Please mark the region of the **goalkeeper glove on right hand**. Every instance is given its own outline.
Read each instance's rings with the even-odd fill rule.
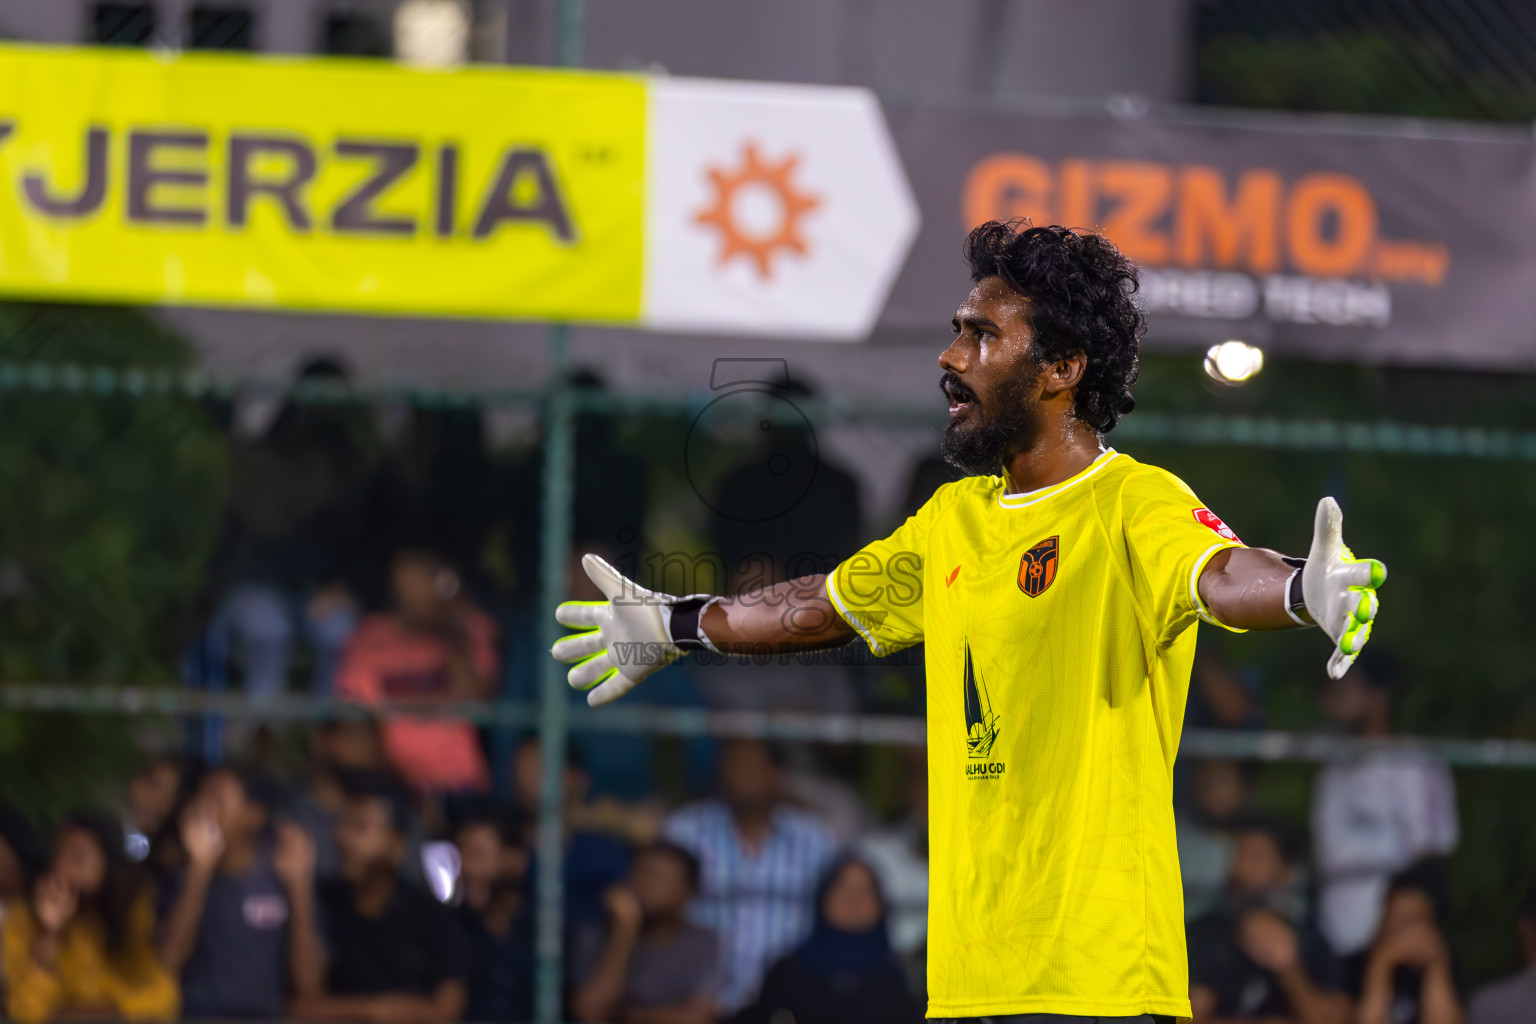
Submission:
[[[708,646],[697,623],[712,599],[707,595],[675,596],[645,589],[622,575],[601,557],[590,553],[583,556],[582,565],[589,579],[608,599],[603,601],[568,601],[558,606],[554,614],[559,624],[585,630],[563,638],[552,645],[551,655],[561,662],[574,663],[567,676],[571,687],[588,691],[588,705],[595,707],[620,698],[651,674],[692,650]],[[674,631],[685,634],[674,640]]]
[[[1386,566],[1376,559],[1356,559],[1342,541],[1342,511],[1333,497],[1324,497],[1317,506],[1311,550],[1301,573],[1301,587],[1308,615],[1337,644],[1327,666],[1330,678],[1342,678],[1368,641],[1379,606],[1376,590],[1387,578]]]

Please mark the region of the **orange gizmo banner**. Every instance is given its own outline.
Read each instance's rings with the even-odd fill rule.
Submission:
[[[923,207],[923,232],[881,321],[891,327],[927,323],[949,315],[966,284],[955,241],[983,220],[1022,218],[1101,231],[1139,264],[1151,346],[1194,347],[1239,337],[1276,353],[1351,360],[1536,369],[1536,149],[1527,132],[1439,138],[1409,135],[1393,122],[1361,122],[1350,132],[1332,120],[1298,115],[1170,117],[1050,116],[1017,113],[912,109],[892,114],[893,130]]]
[[[0,294],[40,298],[620,321],[636,320],[641,306],[646,86],[638,77],[511,69],[415,70],[377,61],[272,59],[192,54],[168,58],[142,50],[72,50],[0,45]]]

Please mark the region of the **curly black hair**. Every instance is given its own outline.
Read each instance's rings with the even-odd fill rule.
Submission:
[[[1034,354],[1041,364],[1052,363],[1081,351],[1088,358],[1084,376],[1076,388],[1074,415],[1104,434],[1136,406],[1131,389],[1137,377],[1140,339],[1145,331],[1145,317],[1132,297],[1138,286],[1138,269],[1107,238],[1058,226],[1034,227],[1027,221],[987,221],[970,232],[963,247],[974,283],[994,275],[1029,300],[1028,317],[1034,336]]]

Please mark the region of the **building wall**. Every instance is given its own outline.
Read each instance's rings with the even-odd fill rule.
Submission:
[[[776,0],[771,4],[709,0],[586,0],[583,57],[588,66],[612,69],[658,68],[681,75],[868,85],[892,97],[943,101],[1051,96],[1094,97],[1133,92],[1155,100],[1181,100],[1188,94],[1189,0]],[[354,11],[379,17],[386,26],[398,0],[222,0],[209,6],[246,7],[255,12],[258,49],[301,54],[323,50],[326,15]],[[553,60],[554,0],[474,0],[479,27],[474,52],[481,59],[547,64]],[[87,0],[0,0],[0,33],[27,40],[76,44],[89,41],[92,3]],[[156,0],[159,43],[181,46],[188,15],[197,0]]]
[[[636,69],[658,65],[675,74],[867,85],[894,96],[942,100],[1138,93],[1157,100],[1180,100],[1187,94],[1188,0],[777,0],[772,4],[721,3],[716,0],[587,0],[586,61],[595,67]]]
[[[323,28],[327,14],[355,12],[377,15],[386,25],[397,0],[218,0],[207,5],[216,8],[249,8],[255,15],[257,49],[270,52],[289,53],[319,52],[323,47]],[[32,41],[73,44],[91,42],[92,9],[97,5],[89,0],[0,0],[0,35]],[[173,47],[183,45],[188,16],[198,0],[152,0],[157,16],[156,44]]]

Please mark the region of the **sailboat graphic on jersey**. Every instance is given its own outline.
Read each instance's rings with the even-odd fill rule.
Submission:
[[[964,691],[966,722],[968,731],[967,740],[968,757],[975,759],[984,759],[989,757],[998,735],[998,717],[993,711],[984,681],[975,672],[971,651],[967,642],[965,648]]]

